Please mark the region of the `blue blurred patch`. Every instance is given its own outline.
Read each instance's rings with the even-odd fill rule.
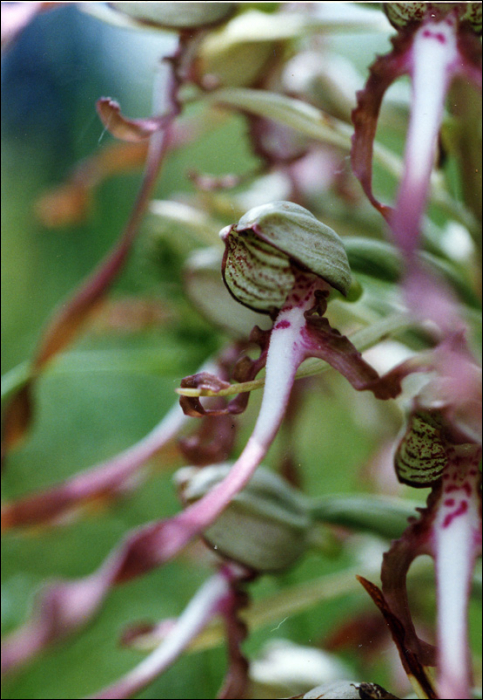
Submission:
[[[41,14],[34,19],[7,50],[3,56],[1,74],[3,99],[1,113],[3,138],[26,141],[31,144],[46,149],[66,162],[79,157],[79,126],[84,116],[88,120],[97,121],[94,104],[99,95],[98,78],[102,72],[101,48],[103,35],[110,28],[72,7],[62,7]],[[86,101],[86,89],[89,97]]]

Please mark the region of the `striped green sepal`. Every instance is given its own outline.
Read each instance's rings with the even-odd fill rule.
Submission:
[[[436,414],[420,410],[413,412],[410,416],[406,432],[399,445],[395,455],[395,467],[399,481],[417,488],[430,487],[441,477],[443,470],[447,463],[447,446],[442,434],[442,421]]]
[[[223,278],[228,289],[237,301],[256,311],[269,314],[281,308],[293,286],[297,270],[316,275],[347,297],[351,284],[351,272],[346,252],[342,241],[336,233],[317,219],[310,211],[292,202],[278,201],[250,209],[236,224],[223,228],[219,235],[225,244],[225,252],[222,264]]]
[[[270,244],[265,242],[249,229],[239,233],[234,233],[227,238],[225,260],[223,274],[225,282],[229,290],[238,301],[252,309],[266,313],[270,310],[281,308],[288,294],[294,283],[294,274],[288,256]]]

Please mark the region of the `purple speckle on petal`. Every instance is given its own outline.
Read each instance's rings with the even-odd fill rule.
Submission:
[[[446,37],[441,33],[435,33],[427,29],[422,33],[423,37],[428,38],[433,38],[443,45],[446,44]]]
[[[442,527],[446,528],[452,523],[454,519],[464,514],[468,511],[468,502],[464,499],[460,504],[458,508],[452,513],[448,514],[444,519]]]
[[[447,498],[444,502],[444,505],[448,507],[451,507],[455,505],[455,500],[452,498],[448,499]]]
[[[290,323],[288,320],[281,320],[274,326],[274,330],[281,329],[289,328],[291,324]]]

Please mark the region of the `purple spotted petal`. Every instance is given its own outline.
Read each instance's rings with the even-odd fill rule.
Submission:
[[[471,664],[468,641],[468,598],[476,558],[481,554],[481,477],[478,467],[482,455],[479,447],[463,445],[455,448],[450,460],[450,464],[443,477],[443,486],[434,521],[431,542],[435,558],[438,608],[437,640],[438,656],[438,693],[441,698],[463,699],[470,697],[471,679]]]
[[[426,204],[444,106],[448,88],[453,78],[461,69],[461,60],[459,56],[457,41],[457,21],[455,16],[449,15],[440,21],[428,20],[421,25],[414,34],[409,56],[408,71],[411,77],[412,87],[411,112],[404,159],[404,174],[400,187],[394,212],[390,219],[392,233],[397,244],[406,255],[411,256],[418,244],[421,220]]]

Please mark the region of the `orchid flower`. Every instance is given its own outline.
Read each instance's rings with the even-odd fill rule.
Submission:
[[[444,349],[437,376],[415,400],[406,432],[396,452],[396,472],[401,481],[417,487],[432,486],[427,507],[385,556],[382,573],[383,594],[365,581],[366,588],[382,611],[398,646],[403,664],[420,697],[468,698],[470,690],[470,663],[468,652],[466,621],[469,585],[475,560],[481,549],[481,506],[479,461],[481,457],[481,437],[476,426],[481,412],[481,397],[475,396],[475,373],[479,370],[468,357],[465,343],[460,343],[449,353]],[[462,76],[475,86],[481,87],[481,44],[475,33],[481,30],[481,5],[476,3],[389,3],[384,6],[388,17],[400,33],[393,41],[393,52],[375,61],[365,89],[358,94],[358,105],[353,114],[355,129],[352,154],[353,168],[371,202],[388,220],[394,240],[405,256],[408,268],[405,289],[409,306],[416,312],[435,321],[450,343],[460,338],[461,321],[447,289],[440,287],[417,262],[415,258],[447,92],[454,78]],[[371,175],[372,147],[380,105],[385,91],[396,78],[406,73],[410,75],[412,82],[412,106],[404,160],[404,173],[394,210],[380,203],[372,194]],[[429,554],[435,559],[438,603],[437,649],[417,638],[408,608],[405,580],[411,561],[420,554]],[[426,667],[437,665],[437,682],[435,686]]]
[[[385,56],[378,57],[373,65],[365,88],[357,94],[358,104],[352,115],[355,128],[352,151],[352,167],[370,201],[388,221],[394,241],[406,258],[408,269],[405,287],[409,306],[421,316],[432,317],[441,328],[451,329],[459,321],[445,289],[440,288],[418,265],[414,265],[414,255],[418,247],[421,224],[427,201],[431,177],[447,93],[454,79],[460,76],[481,90],[481,43],[477,35],[481,30],[481,3],[433,3],[411,2],[407,3],[385,3],[384,8],[389,19],[399,32],[393,40],[393,51]],[[393,81],[407,73],[412,81],[412,98],[410,119],[404,155],[404,171],[394,210],[378,201],[372,191],[372,148],[377,126],[378,115],[384,94]]]
[[[298,366],[308,357],[321,357],[341,373],[358,390],[371,390],[378,399],[390,399],[400,392],[400,376],[380,377],[345,336],[334,330],[323,316],[327,307],[327,298],[332,288],[346,295],[350,287],[350,268],[342,242],[335,232],[321,223],[306,209],[288,202],[278,202],[251,210],[236,225],[225,228],[220,234],[226,246],[223,268],[224,280],[231,294],[244,304],[272,317],[272,331],[256,330],[264,345],[260,358],[252,363],[248,360],[248,372],[259,371],[266,363],[266,384],[259,416],[247,445],[227,476],[202,498],[174,517],[152,523],[128,537],[94,574],[78,582],[60,583],[44,593],[51,605],[57,606],[58,625],[51,630],[51,617],[41,615],[5,643],[3,659],[6,667],[18,665],[52,639],[67,634],[93,615],[112,586],[166,562],[209,527],[250,480],[274,440],[284,415]],[[73,617],[69,611],[70,601],[85,590],[81,612]],[[187,412],[203,415],[207,412],[196,399],[191,410],[188,401],[182,404]],[[201,382],[213,376],[201,371]],[[33,640],[27,646],[25,638]],[[237,413],[244,407],[236,406]]]
[[[420,697],[452,698],[459,700],[470,697],[471,663],[469,656],[467,620],[469,590],[476,558],[481,554],[481,475],[479,468],[481,457],[481,438],[475,432],[475,407],[481,411],[481,372],[470,360],[465,365],[466,385],[459,392],[456,383],[461,381],[461,367],[451,380],[450,364],[461,357],[454,352],[452,357],[446,357],[446,376],[433,378],[414,400],[406,430],[398,446],[395,457],[396,472],[400,481],[417,488],[431,486],[426,509],[420,509],[420,518],[412,522],[400,539],[396,540],[384,558],[382,570],[382,595],[367,580],[362,582],[384,615],[400,652],[402,662]],[[438,613],[436,649],[417,636],[410,614],[405,579],[412,561],[422,554],[429,554],[435,561]],[[437,679],[435,687],[427,670],[432,666],[437,666]]]
[[[247,483],[265,456],[277,433],[286,410],[297,368],[308,357],[320,357],[342,374],[356,390],[371,390],[378,399],[394,398],[401,391],[398,375],[381,378],[373,368],[367,364],[348,338],[333,329],[324,317],[330,292],[334,289],[347,296],[351,281],[349,262],[341,240],[334,231],[320,222],[304,208],[289,202],[277,202],[255,208],[243,216],[237,224],[225,228],[219,233],[226,246],[222,267],[224,281],[231,295],[242,304],[256,311],[270,315],[273,321],[272,330],[262,333],[257,327],[251,337],[263,347],[260,358],[252,364],[249,371],[255,373],[266,365],[265,389],[259,414],[253,431],[242,453],[227,477],[202,499],[190,507],[178,517],[185,525],[185,532],[180,527],[178,543],[180,547],[209,526],[223,511],[231,500]],[[206,411],[198,400],[182,399],[182,407],[191,415],[205,415]],[[210,383],[217,386],[217,380],[204,374],[189,378],[189,386]],[[243,408],[238,405],[232,409],[238,413]]]
[[[389,221],[395,241],[408,258],[412,257],[418,244],[421,221],[426,204],[446,96],[454,77],[461,76],[481,88],[481,44],[476,35],[481,29],[481,3],[434,3],[412,2],[407,3],[385,3],[385,9],[390,20],[398,30],[398,34],[393,40],[393,51],[389,54],[378,58],[373,65],[365,89],[358,93],[358,105],[352,116],[355,127],[352,154],[353,169],[370,201]],[[405,74],[409,74],[412,82],[412,96],[411,113],[404,160],[404,173],[394,211],[379,202],[372,193],[372,147],[376,131],[378,114],[384,94],[393,81]]]

